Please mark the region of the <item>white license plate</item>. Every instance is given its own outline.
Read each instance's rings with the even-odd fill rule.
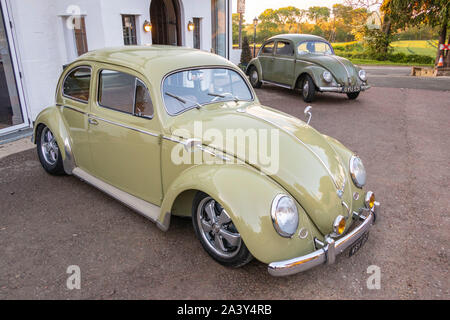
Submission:
[[[357,86],[347,86],[349,87],[344,87],[343,92],[347,93],[352,92],[359,92],[361,91],[361,87]]]

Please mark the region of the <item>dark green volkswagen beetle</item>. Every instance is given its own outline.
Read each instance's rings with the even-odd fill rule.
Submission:
[[[258,88],[264,83],[268,83],[292,89],[300,89],[304,100],[309,103],[314,99],[316,92],[327,92],[346,93],[349,99],[356,99],[361,91],[369,89],[366,72],[346,59],[335,55],[331,44],[321,37],[303,34],[281,34],[268,39],[263,45],[256,58],[252,59],[247,68],[247,74],[253,87]]]

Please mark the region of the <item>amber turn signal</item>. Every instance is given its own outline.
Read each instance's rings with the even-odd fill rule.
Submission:
[[[369,191],[368,191],[365,198],[365,204],[367,208],[372,209],[374,208],[375,202],[375,196],[373,192]]]
[[[346,221],[344,217],[340,215],[335,219],[333,226],[334,233],[337,235],[341,235],[344,233],[346,225]]]

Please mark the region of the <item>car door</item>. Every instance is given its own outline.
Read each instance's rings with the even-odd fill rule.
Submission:
[[[80,63],[69,70],[63,75],[56,99],[57,103],[60,107],[65,123],[67,129],[71,138],[71,146],[77,167],[87,170],[91,165],[91,156],[88,137],[88,114],[90,110],[90,102],[92,99],[92,66],[87,63]]]
[[[295,61],[294,50],[293,46],[291,42],[286,40],[278,40],[275,47],[275,58],[273,64],[273,68],[274,82],[287,85],[292,85],[294,75],[295,67]]]
[[[274,54],[275,41],[270,41],[266,43],[265,43],[263,47],[261,49],[259,54],[258,59],[260,62],[262,70],[262,79],[265,80],[270,81],[274,81],[273,67],[274,57],[273,52]]]
[[[91,112],[89,116],[89,139],[92,158],[92,171],[94,175],[117,188],[156,205],[160,205],[162,196],[160,160],[160,124],[154,116],[151,94],[151,85],[145,81],[143,77],[132,70],[106,65],[101,65],[95,72],[95,79],[97,92],[95,100],[91,105]]]

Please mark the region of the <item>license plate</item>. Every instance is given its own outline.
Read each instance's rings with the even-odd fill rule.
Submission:
[[[349,87],[344,87],[343,92],[347,93],[352,92],[360,92],[361,90],[362,89],[358,86],[347,86]]]
[[[351,247],[349,253],[349,257],[353,256],[367,241],[369,236],[369,232],[365,232]]]

